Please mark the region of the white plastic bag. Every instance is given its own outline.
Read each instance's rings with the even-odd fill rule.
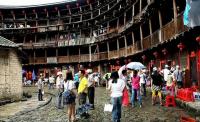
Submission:
[[[44,89],[42,92],[42,95],[44,95]]]
[[[105,104],[104,108],[104,112],[112,112],[113,108],[113,105],[111,104]]]

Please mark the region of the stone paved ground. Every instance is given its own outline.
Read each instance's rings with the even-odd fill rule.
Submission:
[[[129,107],[125,107],[123,108],[122,117],[122,122],[179,122],[180,120],[180,116],[183,115],[188,115],[188,113],[186,113],[182,110],[183,109],[170,107],[168,108],[161,106],[157,105],[152,107],[151,103],[150,94],[148,97],[143,99],[143,106],[144,107],[140,108],[137,106],[134,108]],[[4,118],[0,118],[0,121],[15,122],[65,122],[67,121],[66,112],[66,106],[65,108],[60,110],[55,107],[55,98],[53,95],[53,98],[51,102],[45,106],[26,113],[20,113]],[[80,119],[77,121],[82,122],[111,122],[111,114],[109,113],[105,113],[103,112],[104,104],[109,102],[109,92],[105,90],[105,87],[98,87],[100,88],[96,88],[96,92],[95,105],[96,103],[95,110],[94,110],[89,111],[90,115],[89,119]],[[36,91],[36,89],[31,87],[25,89],[31,89],[32,91]],[[49,91],[47,92],[55,93],[55,91]]]

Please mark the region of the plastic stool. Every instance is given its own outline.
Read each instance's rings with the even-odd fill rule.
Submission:
[[[167,107],[171,106],[175,107],[176,105],[174,96],[167,95],[166,98],[165,106]]]

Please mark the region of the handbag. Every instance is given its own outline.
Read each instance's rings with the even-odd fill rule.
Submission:
[[[105,104],[104,108],[104,112],[112,112],[113,108],[113,105],[111,104]]]

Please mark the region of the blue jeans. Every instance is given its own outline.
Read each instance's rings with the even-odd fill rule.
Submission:
[[[112,97],[111,100],[112,104],[113,104],[112,117],[113,122],[120,122],[121,116],[121,111],[122,101],[122,97]]]
[[[131,102],[133,107],[135,103],[135,98],[137,98],[138,97],[139,104],[142,105],[142,101],[141,101],[140,89],[132,89],[132,96],[131,96]],[[137,95],[137,96],[136,95]],[[135,97],[136,96],[136,97]]]

